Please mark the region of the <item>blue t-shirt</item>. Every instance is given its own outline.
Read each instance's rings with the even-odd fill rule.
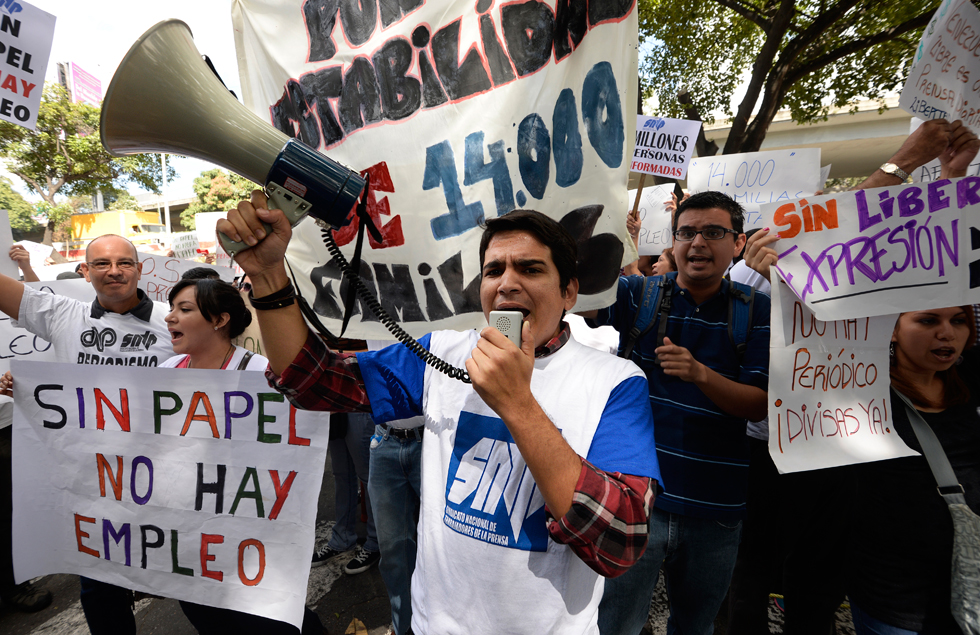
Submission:
[[[656,318],[653,326],[633,348],[632,358],[645,372],[649,381],[649,397],[656,422],[655,434],[659,461],[665,482],[665,492],[656,498],[655,506],[667,512],[721,520],[737,519],[744,515],[749,455],[746,434],[746,419],[727,415],[694,384],[666,374],[654,361],[660,320]],[[728,379],[768,390],[770,296],[756,292],[747,347],[740,364],[728,332],[729,283],[748,293],[748,286],[723,280],[720,292],[700,305],[694,305],[689,293],[675,284],[666,335],[674,344],[687,348],[696,360]],[[599,311],[594,323],[613,325],[622,335],[631,329],[642,294],[644,278],[640,276],[620,277],[616,303]]]

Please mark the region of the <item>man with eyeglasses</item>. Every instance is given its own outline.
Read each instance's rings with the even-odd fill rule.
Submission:
[[[745,506],[749,455],[745,422],[765,418],[767,405],[770,299],[765,294],[755,294],[744,351],[738,352],[729,335],[730,303],[742,301],[751,288],[725,279],[726,271],[745,245],[742,207],[730,197],[718,192],[705,192],[691,196],[679,206],[673,222],[673,249],[678,271],[667,275],[660,293],[661,302],[652,326],[636,342],[630,358],[647,373],[650,400],[656,422],[655,437],[665,491],[657,496],[651,517],[648,547],[641,560],[621,577],[606,580],[598,621],[600,634],[636,635],[647,620],[652,596],[662,564],[665,572],[670,605],[669,631],[687,635],[712,634],[713,622],[725,596],[735,564]],[[617,299],[614,305],[587,315],[594,325],[612,324],[623,337],[632,329],[643,298],[644,277],[620,277]]]
[[[81,272],[94,288],[97,297],[91,304],[67,297],[39,291],[0,273],[0,310],[16,321],[19,326],[51,343],[58,362],[89,365],[154,366],[173,355],[171,340],[164,318],[170,309],[166,304],[151,301],[145,293],[137,288],[142,266],[135,248],[130,241],[118,235],[104,235],[89,242]],[[81,602],[92,635],[124,635],[136,633],[131,591],[83,577],[81,581]],[[12,569],[4,569],[4,560],[10,560],[10,537],[0,545],[0,591],[13,584]],[[4,579],[5,571],[11,572],[9,579]],[[8,501],[5,513],[11,513]]]

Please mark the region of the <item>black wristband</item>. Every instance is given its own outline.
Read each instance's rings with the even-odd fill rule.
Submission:
[[[258,298],[254,297],[252,290],[248,295],[252,307],[257,310],[272,310],[286,307],[295,303],[295,289],[290,281],[285,288],[268,295]]]

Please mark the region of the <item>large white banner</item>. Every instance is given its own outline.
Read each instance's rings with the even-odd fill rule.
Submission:
[[[794,200],[804,196],[809,196],[822,189],[825,178],[821,170],[820,162],[821,152],[819,148],[790,149],[750,153],[700,157],[691,161],[688,185],[691,194],[711,190],[723,192],[731,196],[746,209],[745,230],[762,227],[761,206],[773,202]]]
[[[763,207],[764,222],[782,237],[773,246],[779,256],[777,268],[796,295],[823,321],[897,313],[929,307],[942,307],[978,303],[980,294],[980,177],[971,176],[958,179],[846,192],[820,197],[809,197],[790,203]]]
[[[45,74],[53,40],[56,17],[23,0],[6,0],[0,3],[0,119],[34,131],[44,85]]]
[[[619,267],[636,257],[625,228],[627,178],[635,129],[637,20],[634,0],[595,0],[571,5],[563,0],[492,3],[467,0],[400,0],[396,2],[337,2],[290,0],[234,0],[232,8],[244,101],[255,113],[293,137],[372,177],[368,211],[381,231],[383,241],[365,240],[362,278],[406,330],[417,336],[437,328],[473,328],[484,324],[478,293],[480,222],[516,208],[534,208],[564,222],[574,232],[582,257],[579,309],[599,308],[612,302]],[[309,218],[296,227],[287,255],[302,292],[330,329],[338,329],[343,305],[340,270],[323,246],[319,228]],[[386,338],[387,332],[359,300],[348,336]],[[333,235],[349,257],[358,226],[356,219]]]
[[[772,287],[772,305],[769,398],[770,453],[780,473],[811,470],[913,455],[894,429],[889,390],[890,381],[888,348],[897,315],[892,315],[822,322],[780,281]]]
[[[930,21],[913,56],[912,66],[899,100],[899,106],[922,120],[945,119],[951,121],[959,119],[974,132],[980,132],[980,107],[976,102],[975,92],[980,85],[980,64],[977,57],[977,38],[980,33],[980,11],[968,0],[944,0]]]
[[[297,625],[301,625],[313,546],[316,512],[328,438],[327,414],[294,411],[280,394],[270,389],[261,372],[250,372],[102,367],[98,373],[81,373],[70,365],[18,361],[12,369],[16,377],[13,442],[14,568],[18,581],[53,573],[74,573],[135,590],[256,614]]]

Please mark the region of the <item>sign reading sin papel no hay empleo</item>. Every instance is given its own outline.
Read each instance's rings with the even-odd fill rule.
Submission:
[[[14,565],[18,581],[55,573],[72,573],[163,596],[253,613],[299,626],[302,622],[314,537],[316,510],[329,434],[327,414],[296,411],[255,372],[101,367],[98,373],[81,373],[73,365],[17,361],[11,370],[16,377],[13,439]]]

